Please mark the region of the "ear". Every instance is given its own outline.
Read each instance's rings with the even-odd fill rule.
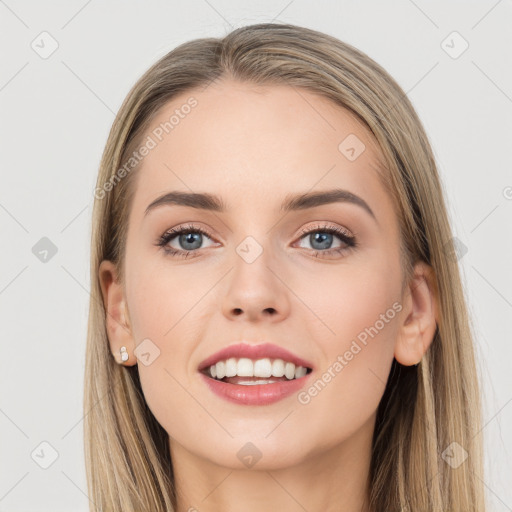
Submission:
[[[404,366],[410,366],[419,363],[432,342],[436,331],[438,319],[437,289],[432,268],[424,262],[420,262],[415,265],[413,276],[404,294],[402,317],[402,323],[399,328],[399,332],[395,346],[395,359]]]
[[[117,269],[114,263],[104,259],[99,266],[99,278],[101,286],[104,306],[106,311],[106,326],[111,352],[118,363],[128,366],[132,366],[137,363],[134,354],[135,345],[131,330],[130,322],[122,285],[118,279]],[[120,350],[125,345],[129,358],[126,362],[122,362]]]

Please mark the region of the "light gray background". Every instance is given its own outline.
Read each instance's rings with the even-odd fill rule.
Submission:
[[[114,116],[132,84],[151,64],[178,44],[195,37],[222,36],[231,28],[263,21],[289,22],[324,31],[358,47],[383,66],[401,84],[418,111],[431,140],[446,189],[448,205],[456,236],[468,251],[459,259],[477,339],[478,362],[485,392],[486,485],[491,512],[512,511],[512,344],[511,333],[512,304],[511,239],[512,195],[511,150],[512,140],[512,5],[510,1],[477,1],[311,2],[300,0],[236,2],[232,0],[121,2],[115,1],[21,2],[0,0],[0,104],[1,178],[0,199],[1,245],[0,258],[1,369],[0,434],[1,452],[0,511],[88,511],[82,440],[82,400],[86,323],[88,310],[90,215],[99,160]],[[46,30],[58,43],[58,49],[45,60],[31,48]],[[42,237],[50,238],[58,252],[44,264],[31,250]],[[470,47],[455,59],[446,50],[457,53],[464,41],[448,36],[456,30]],[[59,456],[46,470],[34,461],[51,463],[51,448],[41,442],[49,443]]]

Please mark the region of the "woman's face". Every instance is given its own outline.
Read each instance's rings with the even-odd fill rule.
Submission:
[[[229,80],[178,96],[157,114],[143,140],[148,150],[142,160],[129,219],[125,265],[126,279],[125,295],[133,341],[142,387],[150,409],[171,438],[171,450],[185,450],[196,457],[230,468],[248,466],[246,454],[258,460],[258,468],[285,468],[344,445],[349,450],[355,439],[371,440],[376,410],[383,393],[393,358],[399,324],[402,274],[400,266],[398,218],[377,174],[379,151],[369,131],[347,111],[308,91],[285,86],[258,87]],[[238,343],[276,345],[308,363],[313,371],[293,383],[252,385],[217,383],[215,389],[231,386],[242,394],[230,401],[211,389],[209,379],[198,370],[202,362],[220,350]],[[334,190],[345,190],[359,199],[342,201],[343,195],[316,201],[299,201],[296,197]],[[171,191],[188,195],[188,205],[175,200],[147,207]],[[163,239],[166,248],[180,253],[173,255],[157,244],[166,233],[183,226],[190,234]],[[224,208],[210,208],[214,202],[192,201],[195,193],[216,196]],[[269,388],[293,391],[278,399]],[[251,359],[265,359],[265,351]]]

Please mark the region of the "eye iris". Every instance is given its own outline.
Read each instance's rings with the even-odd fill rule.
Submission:
[[[317,233],[310,235],[311,244],[313,248],[318,249],[325,249],[330,247],[326,247],[325,241],[327,240],[328,241],[327,246],[331,244],[333,235],[328,233],[318,232]],[[315,243],[318,241],[322,244],[321,247],[314,247],[314,243]]]
[[[180,240],[180,245],[184,246],[184,248],[188,250],[192,249],[196,249],[200,247],[201,245],[202,238],[202,234],[200,233],[188,233],[180,235],[180,236],[179,242]],[[193,243],[194,241],[194,237],[196,237],[196,240],[197,246],[193,247],[187,247],[183,245],[186,243]]]

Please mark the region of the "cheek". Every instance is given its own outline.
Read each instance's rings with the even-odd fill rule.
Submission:
[[[190,270],[192,267],[173,265],[162,255],[140,255],[134,254],[129,268],[127,263],[127,298],[129,306],[133,332],[137,343],[142,339],[148,337],[157,339],[168,345],[176,338],[176,334],[196,322],[191,321],[197,314],[196,307],[205,293],[206,285],[201,287],[201,283],[209,283],[207,268],[202,276],[201,269]],[[129,273],[128,268],[133,269]]]
[[[359,266],[342,266],[334,272],[330,269],[324,281],[315,275],[316,282],[328,282],[328,288],[313,287],[311,282],[302,280],[301,296],[316,316],[311,317],[310,330],[317,341],[318,347],[323,354],[322,366],[319,377],[321,381],[316,388],[321,391],[315,399],[319,408],[329,408],[329,404],[336,404],[341,415],[344,408],[368,414],[376,407],[383,393],[393,358],[395,342],[398,334],[399,316],[402,306],[400,302],[400,278],[399,269],[380,262],[372,265],[367,261]],[[312,389],[312,396],[317,392]]]
[[[384,262],[373,262],[369,258],[352,265],[342,265],[338,268],[327,267],[320,272],[304,272],[299,279],[295,281],[293,286],[297,294],[315,315],[308,315],[310,322],[315,324],[315,333],[326,340],[327,348],[342,349],[350,344],[351,340],[359,335],[362,342],[365,338],[365,331],[373,326],[377,326],[378,334],[373,331],[375,339],[382,340],[392,338],[398,311],[402,308],[397,302],[400,298],[400,278],[399,269]]]
[[[318,345],[322,350],[325,360],[316,377],[297,397],[310,424],[311,436],[321,438],[326,445],[335,444],[341,438],[347,439],[365,424],[372,420],[384,392],[393,359],[394,345],[397,334],[398,319],[401,304],[394,299],[400,296],[390,292],[388,279],[374,279],[362,285],[356,274],[330,282],[336,286],[336,290],[317,299],[312,308],[335,334],[331,333],[321,326],[315,330],[319,333],[327,333],[317,337]]]
[[[395,284],[388,276],[380,274],[358,274],[354,272],[337,287],[343,290],[338,299],[336,308],[329,311],[332,317],[337,343],[339,349],[349,349],[353,341],[357,341],[363,349],[358,355],[358,359],[363,359],[368,362],[389,352],[393,347],[396,332],[397,314],[402,307],[397,301],[399,295],[395,288]]]
[[[201,299],[208,289],[200,283],[210,283],[206,269],[203,276],[200,271],[184,270],[184,266],[172,268],[164,257],[154,257],[142,256],[132,253],[130,261],[127,257],[126,292],[130,315],[132,333],[136,347],[140,380],[146,402],[159,422],[170,431],[179,431],[183,426],[183,421],[173,411],[187,409],[190,405],[190,395],[185,391],[190,385],[190,375],[187,371],[194,340],[205,336],[200,331],[205,328],[207,315],[204,309],[208,302]],[[144,356],[147,352],[149,364],[144,364]]]

